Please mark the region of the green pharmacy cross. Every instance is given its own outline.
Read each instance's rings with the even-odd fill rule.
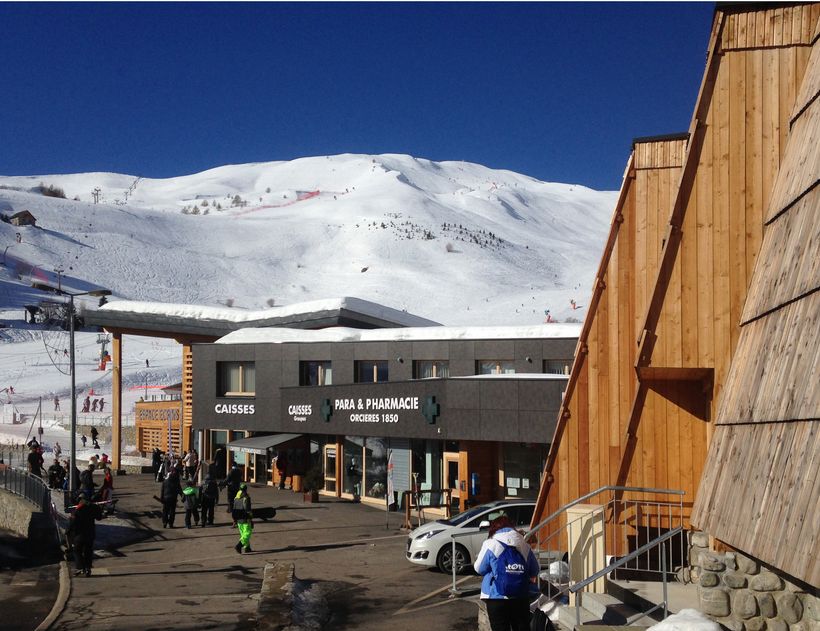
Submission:
[[[436,401],[436,396],[428,396],[422,411],[422,413],[427,420],[428,424],[435,424],[436,419],[440,414],[440,405]]]
[[[333,408],[330,399],[324,399],[320,408],[320,413],[322,417],[325,422],[329,422],[333,413]]]

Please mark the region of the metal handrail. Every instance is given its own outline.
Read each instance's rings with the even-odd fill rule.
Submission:
[[[611,485],[606,485],[584,495],[563,506],[531,528],[523,535],[525,540],[529,540],[535,533],[571,508],[605,492],[655,494],[678,496],[682,498],[685,494],[683,490]],[[613,567],[618,567],[634,559],[663,543],[673,536],[683,531],[681,526],[645,544],[626,556],[620,558],[624,561]],[[457,567],[456,562],[456,539],[477,534],[475,532],[451,533],[452,585],[449,591],[453,596],[461,593],[456,584]],[[666,559],[664,552],[661,561],[663,566],[664,584],[664,600],[666,591],[665,569]],[[587,579],[578,583],[578,590],[572,590],[572,594],[591,582]],[[556,595],[566,594],[569,590],[559,589]],[[614,502],[610,501],[601,510],[602,514],[606,511],[606,507]],[[657,505],[664,505],[675,506],[660,501]],[[611,570],[601,571],[606,575]],[[571,528],[573,522],[566,525]],[[652,613],[653,609],[645,613]]]
[[[583,496],[563,506],[530,529],[525,535],[525,539],[528,538],[546,524],[567,510],[595,496],[608,491],[629,492],[653,493],[658,494],[685,495],[685,491],[670,489],[659,489],[639,487],[615,486],[607,485],[590,492]]]
[[[629,625],[648,615],[663,606],[664,620],[668,615],[667,570],[666,565],[665,542],[675,536],[683,532],[683,528],[679,526],[638,548],[629,554],[614,561],[604,568],[586,578],[574,584],[568,589],[569,593],[576,594],[590,584],[603,577],[641,555],[658,546],[663,546],[661,557],[663,592],[663,601],[629,621]],[[581,602],[578,598],[575,605],[576,611],[576,624],[581,625],[580,618]]]

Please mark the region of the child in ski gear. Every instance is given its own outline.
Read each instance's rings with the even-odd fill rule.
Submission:
[[[483,544],[474,564],[475,571],[482,576],[481,598],[485,600],[489,620],[492,631],[530,631],[529,588],[537,579],[539,564],[534,554],[512,522],[505,514],[491,522],[487,540]]]
[[[238,528],[240,536],[239,542],[235,546],[236,553],[251,552],[250,541],[253,529],[251,497],[247,494],[247,484],[243,481],[240,485],[233,502],[232,516]]]
[[[199,489],[195,486],[191,480],[186,480],[185,487],[182,492],[183,494],[183,504],[185,508],[185,523],[186,529],[191,529],[191,517],[193,516],[195,523],[198,527],[200,518],[199,513],[200,504]]]
[[[80,436],[82,437],[81,438],[82,445],[85,449],[87,441],[87,437],[84,434]]]

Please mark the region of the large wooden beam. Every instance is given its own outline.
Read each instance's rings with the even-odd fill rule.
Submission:
[[[112,347],[113,354],[112,371],[112,416],[111,420],[112,436],[112,463],[114,471],[118,472],[122,470],[121,461],[122,393],[122,333],[114,333]]]

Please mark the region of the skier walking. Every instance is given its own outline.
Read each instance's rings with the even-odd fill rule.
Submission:
[[[200,505],[199,489],[193,483],[189,478],[182,492],[183,494],[183,504],[185,508],[185,525],[186,529],[190,529],[192,515],[196,525],[199,526],[200,517],[199,513]]]
[[[252,508],[251,499],[247,492],[247,484],[243,482],[239,485],[239,489],[233,500],[233,507],[232,516],[238,527],[240,538],[235,547],[236,552],[240,554],[244,551],[246,553],[252,552],[250,545],[250,541],[253,529]]]
[[[58,396],[55,396],[53,400],[54,406],[54,411],[59,411],[60,409],[60,401]]]
[[[98,431],[95,426],[92,426],[90,433],[91,433],[92,442],[93,446],[95,449],[99,449],[100,447],[98,440]]]

